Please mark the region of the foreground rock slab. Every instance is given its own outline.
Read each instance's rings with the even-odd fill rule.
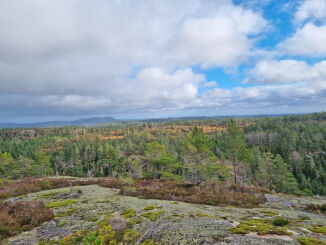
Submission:
[[[151,239],[157,244],[258,244],[299,244],[297,238],[301,236],[308,236],[317,238],[322,241],[326,241],[325,234],[311,232],[309,228],[317,225],[326,227],[326,216],[322,214],[315,214],[304,211],[303,207],[308,203],[324,203],[326,199],[298,198],[292,198],[278,195],[268,195],[266,203],[258,208],[250,209],[231,207],[219,207],[170,201],[143,199],[119,195],[116,189],[105,188],[93,185],[79,187],[58,189],[29,194],[17,200],[26,199],[30,200],[35,199],[44,201],[47,205],[53,209],[56,215],[55,219],[45,223],[31,231],[23,233],[2,243],[5,244],[15,245],[24,244],[48,244],[54,244],[61,239],[77,232],[94,230],[102,223],[107,221],[118,231],[133,223],[133,230],[137,231],[140,235],[136,243],[139,244],[146,239]],[[270,234],[258,235],[256,231],[245,234],[232,234],[229,228],[236,227],[244,220],[262,219],[268,220],[279,216],[287,218],[291,221],[287,228],[291,235],[284,235]]]

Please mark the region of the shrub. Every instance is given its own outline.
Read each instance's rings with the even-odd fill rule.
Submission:
[[[306,210],[311,212],[320,213],[326,213],[326,203],[324,204],[319,204],[321,205],[315,204],[308,204],[305,209]]]
[[[222,184],[209,182],[204,182],[197,186],[185,181],[176,181],[165,179],[149,179],[144,180],[135,180],[134,185],[136,189],[136,192],[129,194],[141,198],[170,200],[175,201],[181,201],[193,203],[197,203],[211,205],[227,205],[249,207],[255,207],[265,202],[266,200],[263,194],[258,191],[255,187],[249,187],[237,185],[227,186],[226,184]]]
[[[116,238],[115,232],[113,231],[112,230],[110,225],[102,227],[99,231],[89,233],[84,239],[84,245],[97,245],[108,244],[112,244],[112,245],[117,243]]]
[[[103,187],[115,188],[120,189],[120,194],[134,196],[151,199],[161,199],[175,201],[182,201],[191,203],[195,203],[211,205],[220,205],[251,207],[257,207],[258,205],[266,202],[264,195],[260,190],[252,186],[233,185],[229,186],[221,183],[204,182],[197,186],[185,181],[177,181],[166,179],[156,179],[134,180],[127,178],[121,178],[120,182],[117,178],[70,179],[65,178],[55,179],[40,179],[26,178],[13,181],[0,187],[0,200],[10,197],[17,196],[29,193],[41,191],[43,182],[48,180],[51,184],[51,188],[56,188],[69,187],[70,183],[74,186],[78,186],[98,184]]]
[[[284,226],[290,223],[289,222],[287,219],[286,219],[282,217],[278,217],[273,220],[273,225],[278,226]]]
[[[39,226],[40,224],[53,218],[53,212],[48,208],[44,206],[43,202],[37,201],[19,201],[17,202],[5,202],[0,204],[0,240],[8,237],[16,235],[24,231],[28,231],[35,227]]]
[[[111,178],[77,179],[70,179],[66,178],[50,179],[23,178],[16,180],[6,180],[6,184],[0,186],[0,200],[8,198],[22,195],[30,193],[37,192],[44,190],[44,188],[49,189],[56,189],[58,188],[69,187],[71,182],[72,186],[77,186],[92,185],[97,184],[103,187],[115,188],[120,189],[122,185],[117,178]]]
[[[52,185],[52,183],[48,180],[44,180],[42,183],[42,190],[46,190],[51,189]]]

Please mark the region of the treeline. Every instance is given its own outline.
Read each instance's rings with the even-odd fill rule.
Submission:
[[[326,195],[326,113],[317,113],[313,114],[293,116],[232,119],[215,119],[181,122],[147,123],[119,124],[97,127],[69,127],[42,129],[4,129],[0,131],[0,176],[10,178],[19,178],[25,176],[38,176],[61,175],[99,177],[112,176],[129,176],[133,178],[167,178],[177,180],[188,180],[197,185],[204,181],[225,182],[233,182],[243,184],[251,184],[266,188],[272,191],[305,195]],[[220,126],[226,130],[204,132],[205,126]],[[183,125],[192,126],[187,128],[175,131]],[[122,137],[113,138],[118,135]]]

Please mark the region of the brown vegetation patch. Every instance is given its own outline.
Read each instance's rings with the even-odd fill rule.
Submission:
[[[35,227],[39,226],[40,224],[53,218],[53,212],[48,208],[44,206],[43,202],[39,201],[26,201],[12,202],[8,201],[0,204],[0,240],[8,237],[16,235],[24,231],[28,231]]]
[[[44,190],[54,189],[68,187],[71,185],[74,186],[80,186],[97,184],[103,187],[116,188],[118,189],[122,186],[117,178],[92,178],[88,179],[60,178],[43,178],[39,179],[31,178],[24,178],[22,179],[14,180],[3,184],[0,188],[0,200],[12,197],[23,195],[30,193],[37,192]]]
[[[324,204],[319,204],[321,205],[315,204],[308,204],[305,209],[305,210],[316,213],[326,213],[326,203]]]
[[[91,185],[96,184],[102,187],[121,189],[120,194],[150,199],[157,199],[188,202],[211,205],[228,205],[248,207],[254,207],[266,201],[264,195],[260,190],[253,186],[228,185],[209,182],[205,182],[198,185],[193,185],[192,183],[184,181],[175,181],[167,179],[152,179],[134,180],[132,186],[127,186],[116,178],[103,178],[73,179],[64,178],[56,179],[36,179],[29,178],[14,181],[10,184],[0,187],[0,199],[16,196],[47,189],[53,189],[66,187],[73,186]]]
[[[228,205],[248,207],[254,207],[266,201],[264,195],[258,191],[255,187],[249,186],[219,184],[210,182],[205,182],[197,186],[187,182],[179,182],[170,180],[158,179],[152,179],[150,180],[135,181],[134,186],[136,191],[129,193],[121,193],[124,194],[131,195],[143,198],[153,199],[160,199],[178,201],[211,205]]]

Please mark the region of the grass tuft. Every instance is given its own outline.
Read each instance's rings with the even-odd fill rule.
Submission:
[[[78,202],[78,200],[72,199],[68,200],[53,202],[48,203],[44,206],[51,208],[56,208],[68,205],[74,204]]]
[[[314,226],[310,228],[309,229],[309,230],[316,233],[320,233],[324,235],[326,235],[326,226]]]
[[[298,242],[303,245],[326,245],[326,242],[322,241],[318,239],[304,236],[302,236],[297,238]]]

